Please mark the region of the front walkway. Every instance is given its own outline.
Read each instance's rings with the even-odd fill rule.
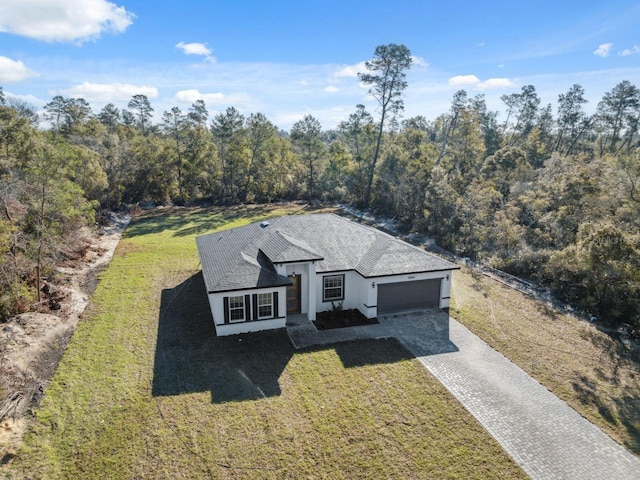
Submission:
[[[396,337],[478,420],[527,473],[532,479],[640,479],[640,460],[610,438],[518,367],[488,345],[455,320],[438,310],[381,317],[379,325],[320,331],[307,321],[286,327],[295,348],[369,338]]]

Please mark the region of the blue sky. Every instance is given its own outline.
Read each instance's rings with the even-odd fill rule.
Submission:
[[[408,75],[409,86],[405,94],[405,117],[420,115],[432,119],[448,110],[453,92],[464,88],[470,95],[485,94],[489,108],[502,111],[501,95],[520,91],[523,85],[534,84],[544,104],[552,103],[555,111],[557,97],[577,82],[585,88],[591,112],[604,93],[625,79],[640,87],[640,4],[637,0],[581,1],[507,1],[327,0],[236,1],[93,0],[2,0],[0,7],[0,84],[5,92],[41,108],[56,95],[86,98],[96,113],[109,101],[124,108],[131,96],[140,93],[147,95],[158,117],[175,105],[186,111],[194,100],[204,99],[211,116],[233,105],[244,114],[262,112],[283,130],[306,114],[313,114],[327,130],[354,112],[356,104],[363,103],[374,113],[376,105],[356,77],[379,44],[404,43],[414,55],[414,65]]]

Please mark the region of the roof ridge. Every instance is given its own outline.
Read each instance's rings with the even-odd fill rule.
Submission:
[[[275,232],[280,234],[286,241],[303,250],[311,254],[316,255],[320,254],[314,249],[309,244],[304,241],[297,238],[279,229]]]
[[[382,235],[377,235],[374,242],[360,259],[354,269],[363,276],[366,276],[370,273],[371,265],[376,263],[382,256],[393,239],[390,237]]]
[[[274,263],[280,263],[294,261],[303,261],[320,260],[324,258],[315,249],[306,242],[288,233],[282,228],[275,228],[256,241],[256,245],[261,252]]]

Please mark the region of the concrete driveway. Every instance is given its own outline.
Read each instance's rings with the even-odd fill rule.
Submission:
[[[378,325],[319,331],[311,324],[303,322],[286,327],[292,341],[297,348],[365,338],[396,337],[478,420],[526,472],[533,479],[623,479],[640,480],[640,460],[615,442],[522,370],[441,310],[428,311],[381,317]]]

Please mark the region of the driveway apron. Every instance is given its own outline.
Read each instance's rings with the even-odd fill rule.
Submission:
[[[403,343],[419,360],[479,421],[532,479],[640,479],[640,460],[609,437],[518,367],[488,345],[455,320],[444,314],[426,312],[421,314],[401,315],[383,319],[384,329]],[[441,324],[438,332],[448,332],[449,348],[441,347],[446,344],[443,338],[433,341],[423,327],[425,320],[429,323]],[[442,327],[445,322],[449,328]]]

